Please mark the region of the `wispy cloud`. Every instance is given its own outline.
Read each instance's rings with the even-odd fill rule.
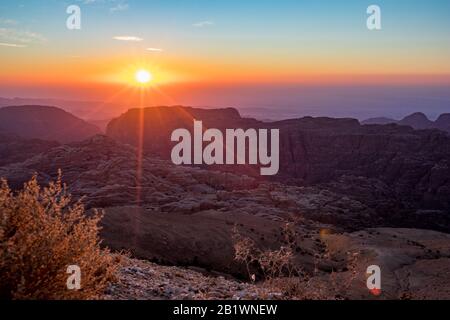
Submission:
[[[27,46],[26,45],[20,44],[10,43],[6,43],[0,42],[0,46],[9,47],[19,48],[23,48]]]
[[[146,48],[147,51],[154,52],[161,52],[164,50],[161,48],[155,48],[149,47],[151,48]]]
[[[39,43],[46,42],[47,40],[44,36],[38,33],[27,31],[23,31],[10,28],[0,28],[0,40],[16,42],[23,43]]]
[[[203,27],[210,26],[214,25],[214,22],[212,21],[206,20],[208,21],[203,21],[197,22],[192,25],[195,27],[199,27],[199,28]]]
[[[129,6],[127,3],[118,3],[117,5],[111,8],[110,9],[111,12],[125,11],[126,10],[130,7]]]
[[[142,41],[145,39],[135,36],[114,36],[113,39],[121,41],[125,41],[138,42]]]

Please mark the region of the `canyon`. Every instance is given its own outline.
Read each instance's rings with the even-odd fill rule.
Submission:
[[[88,213],[95,208],[104,210],[101,235],[104,245],[116,250],[129,250],[134,257],[153,262],[160,266],[137,262],[124,269],[122,275],[129,285],[112,288],[111,294],[117,298],[133,296],[132,288],[139,288],[141,297],[156,298],[146,285],[166,285],[157,295],[166,298],[200,296],[175,283],[185,278],[189,286],[207,288],[210,277],[245,278],[245,267],[234,259],[232,233],[233,227],[252,239],[259,248],[274,249],[284,245],[282,231],[285,224],[295,222],[296,240],[295,263],[311,273],[315,268],[315,256],[322,253],[325,247],[333,253],[333,258],[316,266],[320,272],[313,279],[327,283],[326,277],[334,269],[339,277],[348,275],[346,256],[348,251],[359,252],[358,277],[348,294],[352,298],[368,298],[365,275],[368,264],[380,265],[383,275],[383,298],[411,297],[422,298],[449,296],[448,270],[450,255],[450,172],[450,137],[440,130],[419,130],[395,124],[383,125],[362,125],[354,119],[306,118],[267,122],[244,118],[234,109],[209,110],[184,107],[144,108],[143,153],[138,150],[139,109],[132,109],[108,124],[107,135],[96,135],[70,143],[63,143],[24,138],[9,134],[0,135],[5,159],[0,165],[0,177],[6,178],[13,189],[17,189],[35,173],[41,185],[55,179],[61,168],[63,178],[75,200],[83,198]],[[174,165],[169,158],[173,145],[170,139],[171,131],[178,128],[192,129],[192,118],[200,119],[207,128],[280,129],[280,172],[274,176],[260,176],[258,165],[236,166]],[[258,288],[218,279],[219,286],[204,290],[220,290],[210,294],[216,297],[233,297],[240,295],[239,290],[229,293],[225,287],[246,288],[243,297],[262,294]],[[178,281],[167,274],[178,273],[184,274]],[[186,269],[166,269],[160,265],[171,265]],[[139,177],[137,173],[138,160],[141,164]],[[141,278],[147,281],[134,283]],[[423,287],[417,283],[429,283]]]
[[[171,159],[174,164],[193,164],[200,165],[204,163],[207,165],[224,165],[222,164],[232,165],[236,164],[241,165],[249,164],[254,165],[258,163],[264,166],[260,170],[260,175],[274,175],[278,173],[279,167],[279,129],[270,129],[270,142],[267,129],[256,130],[251,128],[245,131],[241,129],[225,129],[225,135],[218,129],[210,128],[203,130],[202,121],[193,120],[193,138],[188,130],[184,128],[175,129],[171,135],[171,142],[179,142],[173,148],[171,152]],[[204,149],[203,146],[204,142],[209,142]]]

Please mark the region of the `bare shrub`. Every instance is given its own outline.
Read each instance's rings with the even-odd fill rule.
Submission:
[[[238,231],[236,227],[233,230],[233,237],[235,253],[235,260],[239,262],[243,262],[246,266],[250,279],[254,280],[254,272],[261,271],[264,277],[262,285],[267,288],[274,291],[281,292],[286,299],[316,300],[345,299],[351,285],[357,274],[356,270],[358,254],[353,252],[347,252],[346,273],[339,273],[333,270],[328,274],[320,274],[318,266],[321,264],[332,261],[332,256],[327,245],[323,244],[324,248],[322,252],[314,254],[314,270],[312,274],[305,272],[302,268],[295,265],[294,260],[294,252],[297,245],[296,239],[298,235],[295,229],[295,223],[286,223],[283,229],[284,245],[276,250],[260,250],[252,239],[242,236]]]
[[[14,194],[8,186],[6,180],[1,179],[0,198],[0,299],[95,299],[100,297],[108,283],[113,280],[118,267],[117,262],[107,249],[101,249],[98,234],[100,228],[98,224],[102,216],[101,212],[95,211],[91,217],[86,216],[83,204],[79,201],[72,204],[71,198],[61,180],[61,172],[56,182],[51,182],[48,187],[42,188],[38,185],[36,175],[24,185],[24,189]],[[78,265],[81,270],[81,290],[68,290],[66,284],[68,274],[66,273],[68,265]]]
[[[260,250],[256,245],[252,239],[241,235],[235,226],[232,233],[232,237],[235,251],[235,260],[245,264],[248,275],[250,279],[254,280],[256,272],[260,271],[263,275],[265,280],[268,280],[285,275],[291,276],[300,274],[299,269],[295,267],[293,262],[294,252],[294,244],[295,238],[292,232],[294,232],[291,224],[286,224],[283,233],[286,245],[276,250]]]
[[[250,279],[254,280],[254,275],[251,270],[254,264],[258,263],[258,259],[261,252],[256,246],[254,241],[247,237],[243,237],[238,231],[236,225],[232,231],[232,238],[234,246],[235,254],[235,260],[244,264],[246,268],[247,273]]]

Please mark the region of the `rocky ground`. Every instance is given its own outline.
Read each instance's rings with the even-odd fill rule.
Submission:
[[[103,299],[114,300],[194,300],[217,299],[245,300],[260,299],[281,299],[284,294],[264,287],[239,281],[221,276],[206,275],[200,272],[185,268],[163,266],[143,260],[131,259],[126,259],[123,266],[120,271],[118,283],[110,285]]]
[[[261,299],[450,299],[450,235],[424,230],[379,228],[347,234],[322,234],[323,240],[327,245],[331,259],[319,261],[319,270],[306,279],[293,277],[250,283],[237,280],[227,275],[215,274],[204,269],[163,266],[143,260],[124,258],[123,266],[119,273],[119,281],[108,288],[105,299],[224,299],[246,300]],[[382,288],[380,296],[371,295],[366,286],[366,268],[374,264],[380,266]],[[347,257],[350,251],[355,257],[350,267]]]

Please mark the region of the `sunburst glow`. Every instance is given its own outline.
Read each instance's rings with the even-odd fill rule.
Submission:
[[[135,79],[139,84],[143,85],[147,84],[152,81],[153,77],[151,73],[148,71],[144,69],[141,69],[137,71],[135,75]]]

